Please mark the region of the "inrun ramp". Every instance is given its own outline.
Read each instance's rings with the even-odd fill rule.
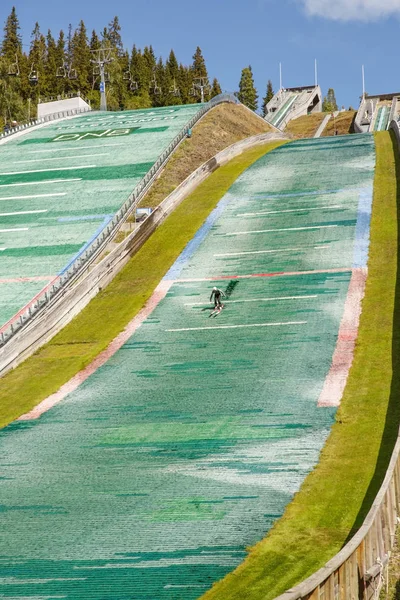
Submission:
[[[113,217],[140,180],[151,168],[165,148],[203,105],[193,105],[113,113],[92,113],[37,128],[0,146],[0,326],[13,316],[42,289],[68,266],[71,262]]]
[[[243,560],[247,548],[264,537],[315,464],[334,419],[335,407],[317,407],[332,360],[353,274],[366,271],[374,164],[373,136],[366,135],[294,142],[280,148],[262,158],[239,178],[159,286],[167,293],[141,327],[111,359],[73,393],[36,420],[15,422],[0,433],[2,493],[2,534],[0,538],[0,597],[25,599],[112,600],[194,600]],[[225,309],[213,318],[208,299],[214,284],[226,291]]]

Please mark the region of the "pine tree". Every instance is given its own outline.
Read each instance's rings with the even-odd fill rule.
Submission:
[[[334,112],[338,110],[334,89],[329,87],[328,91],[327,96],[324,97],[323,104],[322,108],[323,112]]]
[[[193,56],[192,72],[195,85],[201,85],[204,90],[204,100],[207,101],[210,99],[210,89],[208,75],[205,60],[202,54],[201,48],[197,47],[194,55]],[[198,100],[200,101],[200,89],[199,92],[199,96]]]
[[[255,111],[257,110],[258,102],[257,103],[258,97],[257,91],[254,84],[254,80],[251,66],[250,65],[242,70],[241,79],[239,85],[239,90],[238,97],[239,101],[252,110]]]
[[[265,97],[263,98],[262,109],[262,114],[264,118],[267,114],[267,105],[274,96],[274,93],[272,84],[271,80],[268,80],[267,86],[266,93]]]
[[[45,68],[47,77],[45,94],[48,96],[57,95],[58,93],[58,89],[57,69],[62,66],[57,63],[57,46],[54,37],[49,29],[46,38],[46,42],[47,50],[46,48]]]
[[[58,39],[56,45],[56,66],[61,69],[66,63],[66,47],[65,36],[63,30],[60,30]],[[66,79],[59,77],[57,81],[56,93],[63,95],[66,91]]]
[[[70,88],[74,91],[80,91],[86,95],[89,90],[90,75],[92,70],[91,59],[91,54],[88,40],[86,27],[82,19],[73,35],[71,42],[71,59],[69,77],[70,75]]]
[[[1,55],[9,61],[15,62],[15,57],[22,55],[22,39],[19,33],[20,28],[15,7],[12,7],[11,13],[7,19],[4,28],[4,36],[1,45]]]
[[[122,39],[121,34],[121,27],[118,16],[115,16],[113,20],[108,25],[107,37],[111,45],[116,51],[118,56],[122,56],[124,51]]]
[[[192,70],[185,66],[181,63],[178,69],[178,77],[177,84],[180,90],[181,98],[183,104],[187,104],[195,102],[195,98],[191,95],[191,91],[193,86],[193,75]]]
[[[95,30],[93,30],[91,35],[90,44],[90,50],[97,50],[101,47],[101,43],[99,38]]]
[[[42,93],[46,94],[47,86],[47,74],[45,69],[46,47],[46,42],[45,38],[41,33],[39,24],[37,21],[31,35],[31,40],[29,56],[30,71],[29,78],[32,88],[31,95],[36,103]]]
[[[222,92],[222,90],[218,80],[216,79],[218,78],[214,78],[211,90],[211,95],[210,93],[211,98],[213,98],[221,94]]]
[[[137,82],[138,89],[132,94],[129,106],[132,108],[141,108],[150,107],[151,105],[149,90],[150,79],[147,64],[140,49],[137,49],[135,44],[132,49],[130,64],[131,73],[133,82]]]
[[[179,65],[174,52],[173,49],[171,49],[166,65],[169,71],[171,77],[177,82],[179,74]]]

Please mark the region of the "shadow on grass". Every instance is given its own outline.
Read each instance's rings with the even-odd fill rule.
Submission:
[[[395,296],[393,322],[392,361],[392,377],[388,407],[381,444],[374,473],[359,512],[344,545],[351,539],[363,523],[383,482],[399,432],[400,414],[400,342],[400,263],[398,250],[397,257],[397,274],[395,288]],[[395,158],[397,209],[397,227],[399,227],[400,219],[400,157],[398,143],[394,134],[391,130],[390,133]],[[395,596],[400,600],[400,596]]]

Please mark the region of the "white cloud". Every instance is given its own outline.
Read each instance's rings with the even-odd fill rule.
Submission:
[[[321,16],[330,19],[344,21],[372,21],[394,15],[400,15],[400,0],[301,0],[307,13],[311,16]]]

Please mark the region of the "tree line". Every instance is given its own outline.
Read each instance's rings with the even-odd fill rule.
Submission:
[[[18,17],[14,6],[4,25],[4,34],[0,46],[0,125],[13,121],[23,121],[36,115],[36,106],[39,100],[79,94],[91,102],[92,108],[100,108],[100,70],[95,61],[96,53],[103,48],[110,52],[112,59],[106,70],[108,108],[112,110],[122,110],[194,103],[209,100],[221,93],[221,86],[217,78],[210,82],[206,63],[200,47],[196,48],[190,66],[179,62],[172,48],[166,60],[156,55],[152,46],[146,46],[142,49],[134,45],[130,52],[124,47],[121,32],[121,26],[117,16],[98,34],[94,29],[89,36],[85,23],[81,20],[75,30],[70,24],[66,33],[62,29],[55,38],[50,30],[43,34],[38,23],[34,26],[28,51],[24,50]],[[258,109],[258,96],[251,65],[242,69],[237,98],[254,112]],[[274,95],[272,83],[269,79],[261,105],[261,111],[264,117],[267,112],[267,105]]]
[[[74,31],[70,24],[66,33],[62,29],[56,38],[49,29],[45,36],[37,22],[32,32],[29,50],[25,53],[16,10],[14,6],[4,26],[4,33],[0,48],[0,114],[4,121],[26,119],[29,111],[32,118],[38,100],[76,94],[78,90],[82,96],[90,101],[94,108],[98,108],[100,101],[99,83],[100,75],[98,65],[94,62],[97,50],[104,48],[111,51],[112,60],[107,66],[106,78],[108,107],[112,110],[119,110],[194,103],[208,100],[221,93],[221,87],[216,77],[210,84],[207,68],[201,49],[197,47],[193,56],[193,62],[189,66],[179,63],[172,48],[166,61],[156,55],[151,45],[141,49],[134,46],[130,52],[124,48],[121,35],[121,26],[116,16],[99,35],[94,29],[90,36],[82,20]]]

